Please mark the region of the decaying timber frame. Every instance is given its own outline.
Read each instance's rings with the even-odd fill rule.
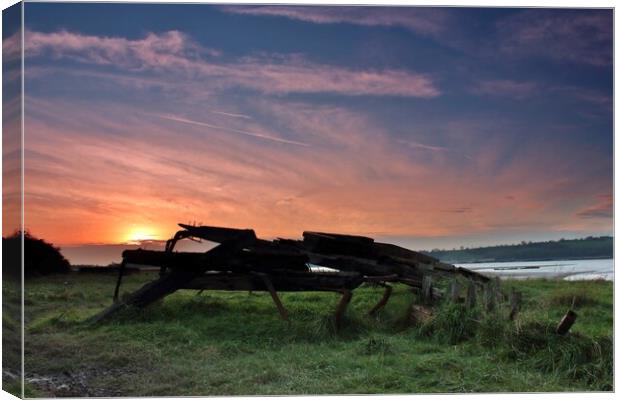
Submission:
[[[372,283],[385,288],[384,295],[369,313],[374,313],[386,305],[392,291],[391,283],[400,283],[432,293],[432,288],[428,287],[429,277],[435,274],[444,275],[460,275],[472,281],[487,282],[488,278],[469,270],[444,263],[424,254],[386,243],[379,243],[368,237],[316,232],[303,232],[303,240],[278,239],[270,241],[257,238],[253,230],[179,224],[183,228],[167,241],[164,251],[136,250],[125,250],[114,294],[114,304],[94,319],[99,320],[126,306],[144,307],[180,289],[217,290],[269,291],[283,319],[288,320],[288,312],[280,300],[277,292],[314,291],[340,292],[342,296],[336,310],[335,320],[338,325],[352,296],[352,291],[364,283]],[[160,277],[144,286],[120,301],[118,295],[124,271],[128,264],[140,264],[160,267]],[[220,244],[205,253],[178,252],[174,250],[178,241],[186,238],[214,242]]]

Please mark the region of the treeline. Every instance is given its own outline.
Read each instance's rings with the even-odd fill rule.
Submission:
[[[524,242],[514,245],[501,245],[488,247],[470,248],[464,248],[449,250],[443,250],[435,249],[423,252],[444,262],[453,263],[526,261],[564,259],[613,258],[613,237],[606,236],[600,237],[590,237],[580,239],[561,239],[557,241],[537,242]]]

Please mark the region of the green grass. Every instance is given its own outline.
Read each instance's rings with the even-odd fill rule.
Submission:
[[[382,296],[382,288],[361,288],[355,291],[340,330],[336,330],[332,316],[340,296],[330,293],[284,293],[280,296],[290,315],[291,323],[281,321],[268,293],[264,293],[180,291],[143,310],[127,310],[111,320],[94,325],[83,322],[110,304],[114,281],[114,276],[75,274],[34,279],[26,282],[26,376],[60,377],[75,376],[82,372],[81,382],[96,396],[232,395],[499,392],[612,390],[612,284],[608,282],[572,282],[536,280],[503,282],[502,287],[507,294],[512,287],[524,292],[523,310],[514,322],[509,321],[505,306],[492,314],[448,303],[438,305],[433,318],[420,327],[407,324],[406,311],[414,296],[404,287],[398,286],[386,308],[373,318],[365,314]],[[562,337],[553,334],[553,328],[571,305],[574,296],[580,297],[574,307],[579,316],[570,334]],[[143,273],[127,277],[122,290],[133,290],[155,276]],[[27,396],[54,396],[53,389],[29,385]]]
[[[21,286],[9,277],[3,275],[2,297],[3,295],[2,314],[2,362],[3,366],[2,389],[16,396],[21,396],[21,345],[22,338],[21,309]]]

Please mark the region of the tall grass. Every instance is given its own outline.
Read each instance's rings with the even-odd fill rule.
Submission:
[[[543,372],[561,375],[569,379],[582,382],[593,389],[603,391],[612,390],[613,374],[613,339],[611,335],[603,335],[592,338],[578,333],[570,333],[566,335],[556,335],[555,330],[555,324],[550,322],[533,321],[522,324],[517,324],[509,332],[506,343],[507,347],[504,354],[508,357],[523,362]]]
[[[613,338],[609,333],[592,337],[575,332],[562,335],[556,333],[557,321],[544,320],[538,315],[532,320],[532,312],[513,321],[508,318],[507,303],[502,303],[490,312],[480,307],[468,308],[462,303],[444,301],[436,307],[434,317],[417,328],[418,336],[429,338],[442,343],[453,345],[469,340],[475,340],[477,345],[495,350],[504,359],[520,363],[540,371],[576,382],[580,382],[593,390],[605,391],[612,390],[613,374]],[[599,305],[593,288],[582,285],[577,291],[570,287],[557,288],[551,292],[543,303],[549,307],[556,306],[567,306],[582,307]],[[509,296],[499,295],[505,300]]]

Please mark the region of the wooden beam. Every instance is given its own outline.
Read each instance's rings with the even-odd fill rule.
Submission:
[[[125,268],[125,262],[123,261],[119,267],[119,273],[114,293],[113,297],[113,301],[115,304],[118,300],[118,297],[121,283],[123,274],[124,274]]]
[[[270,294],[283,320],[290,322],[289,319],[288,312],[285,308],[281,302],[273,285],[267,274],[258,273],[258,276],[262,279]]]
[[[341,329],[341,320],[352,297],[352,291],[345,289],[341,290],[342,296],[340,300],[336,309],[335,318],[335,324],[337,329]]]
[[[392,292],[392,287],[389,285],[385,284],[381,285],[384,286],[385,290],[383,295],[379,302],[368,312],[369,315],[373,315],[378,311],[384,307],[387,303],[390,297]]]

